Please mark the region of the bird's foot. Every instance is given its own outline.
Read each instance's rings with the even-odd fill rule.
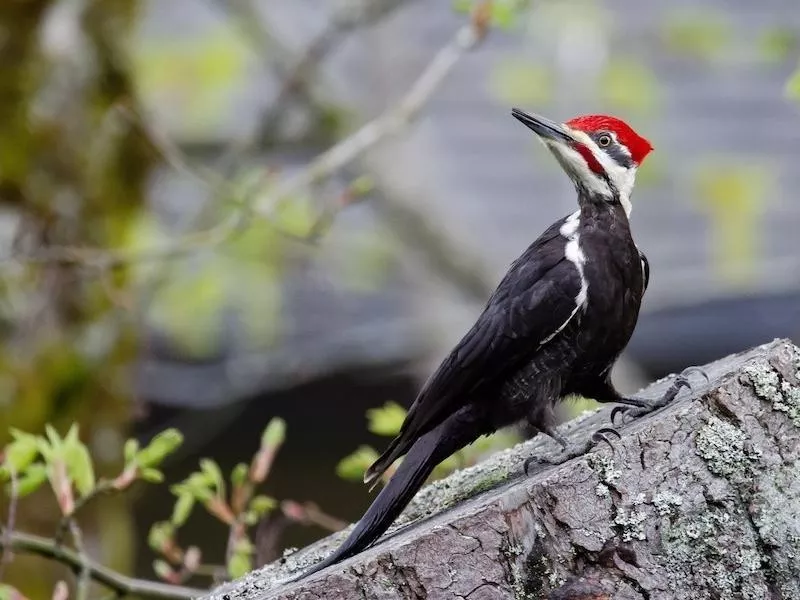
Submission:
[[[613,444],[610,436],[616,436],[619,440],[621,436],[617,430],[613,428],[602,428],[595,431],[586,442],[577,443],[570,442],[565,438],[559,434],[547,433],[562,446],[562,452],[552,459],[536,457],[530,457],[525,461],[523,466],[526,476],[529,475],[533,467],[538,466],[540,467],[560,465],[569,460],[585,454],[598,443],[603,442],[607,444],[613,449]]]
[[[706,382],[711,381],[705,371],[698,367],[688,367],[677,376],[667,391],[660,399],[648,400],[637,398],[626,398],[626,404],[622,406],[618,406],[613,409],[611,413],[611,420],[614,424],[617,415],[621,415],[623,424],[630,422],[640,417],[653,412],[667,405],[673,401],[683,387],[690,391],[692,390],[692,385],[689,379],[690,375],[697,374],[704,378]]]

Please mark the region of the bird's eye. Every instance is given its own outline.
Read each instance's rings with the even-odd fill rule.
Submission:
[[[607,134],[602,134],[598,139],[598,145],[603,148],[607,147],[611,144],[612,140],[611,136]]]

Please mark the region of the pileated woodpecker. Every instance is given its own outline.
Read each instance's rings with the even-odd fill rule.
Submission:
[[[586,452],[591,442],[574,448],[556,429],[553,407],[564,397],[575,393],[602,402],[619,403],[634,418],[664,405],[673,399],[686,379],[680,377],[659,402],[622,396],[610,382],[610,370],[632,335],[649,278],[648,261],[633,241],[629,220],[636,171],[651,150],[651,144],[618,118],[599,115],[579,116],[562,125],[514,108],[511,114],[539,136],[556,158],[577,189],[578,210],[550,226],[513,264],[489,300],[480,317],[425,384],[406,416],[399,434],[365,474],[365,483],[375,482],[401,455],[406,457],[347,539],[332,555],[310,569],[304,576],[351,557],[371,545],[391,525],[440,461],[484,435],[525,419],[538,431],[553,437],[564,449],[561,460]]]

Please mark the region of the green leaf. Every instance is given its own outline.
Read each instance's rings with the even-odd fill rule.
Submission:
[[[17,493],[19,497],[24,497],[36,491],[47,481],[48,475],[47,467],[41,463],[34,463],[27,468],[23,475],[18,478],[17,485]],[[9,496],[12,492],[12,486],[9,482],[6,486],[6,491]]]
[[[242,577],[252,570],[252,561],[250,555],[245,553],[233,553],[228,561],[227,568],[229,577],[236,579]]]
[[[0,583],[0,600],[20,600],[25,598],[16,588],[10,585]]]
[[[145,481],[149,483],[154,483],[156,484],[164,482],[164,476],[162,472],[157,469],[153,468],[145,468],[141,470],[141,478]]]
[[[243,463],[238,463],[232,471],[230,476],[231,484],[238,487],[242,485],[246,482],[249,470],[248,464]]]
[[[178,497],[173,509],[173,512],[171,518],[171,522],[175,527],[179,527],[183,525],[189,517],[194,506],[195,500],[194,496],[190,494],[181,494]]]
[[[5,455],[4,466],[13,471],[18,475],[22,473],[28,466],[32,464],[39,454],[39,444],[36,436],[26,435],[18,437],[8,445],[6,446]]]
[[[378,435],[392,437],[396,436],[399,432],[406,415],[406,409],[394,402],[386,402],[383,407],[367,410],[368,430]]]
[[[275,509],[277,506],[277,501],[270,497],[263,495],[257,495],[250,502],[249,508],[259,517],[261,517]]]
[[[214,460],[205,458],[206,459],[201,459],[200,464],[202,472],[206,474],[212,483],[214,488],[218,495],[224,495],[225,489],[225,481],[221,470],[217,463]]]
[[[177,429],[171,428],[157,434],[146,447],[138,452],[135,459],[138,465],[143,468],[154,467],[158,466],[166,457],[177,449],[183,443],[183,436]]]
[[[204,503],[212,499],[215,495],[213,490],[214,482],[213,478],[204,472],[194,472],[183,482],[171,487],[172,493],[178,496],[189,494],[196,500]]]
[[[68,444],[65,449],[65,461],[69,477],[74,483],[76,488],[81,496],[86,496],[95,488],[95,475],[92,461],[87,448],[77,437],[72,436],[68,436],[64,443]]]
[[[278,417],[274,417],[270,421],[262,434],[261,441],[261,448],[274,448],[282,445],[285,439],[286,431],[286,424],[284,420]]]
[[[499,65],[490,71],[489,89],[497,99],[507,104],[517,104],[537,106],[541,106],[551,102],[554,85],[551,71],[541,64],[528,60],[516,58],[506,58]]]
[[[172,576],[174,572],[171,566],[165,561],[161,559],[158,559],[153,562],[153,568],[155,573],[157,577],[163,580],[169,580]]]
[[[131,463],[135,458],[139,450],[139,444],[138,440],[131,438],[126,441],[124,445],[124,460],[126,464]]]
[[[49,464],[55,461],[57,457],[57,453],[55,448],[53,448],[46,438],[42,437],[37,437],[36,439],[37,445],[39,452],[47,463]]]
[[[55,453],[60,453],[61,449],[63,445],[62,440],[57,432],[50,424],[46,424],[45,427],[46,436],[50,446]]]
[[[148,534],[148,544],[151,549],[159,553],[174,537],[175,533],[175,528],[172,523],[163,521],[165,522],[158,522],[153,524]]]
[[[452,0],[452,7],[455,12],[463,14],[469,14],[472,10],[473,4],[473,0]]]
[[[336,472],[339,477],[346,480],[357,481],[362,481],[366,469],[377,460],[379,455],[374,449],[365,445],[361,445],[356,451],[339,461],[336,468]]]

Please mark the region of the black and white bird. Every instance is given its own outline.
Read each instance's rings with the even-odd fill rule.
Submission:
[[[438,463],[481,436],[526,419],[531,426],[555,439],[564,449],[562,460],[584,452],[590,444],[573,447],[556,429],[554,405],[568,395],[577,394],[603,402],[620,403],[633,417],[669,403],[685,380],[677,382],[659,403],[621,395],[610,381],[610,370],[632,335],[649,278],[648,262],[633,240],[629,220],[636,171],[652,149],[650,143],[620,119],[601,115],[580,116],[561,125],[514,108],[511,114],[535,133],[555,156],[577,189],[578,210],[550,226],[512,265],[477,320],[425,384],[405,418],[400,433],[365,474],[365,483],[375,482],[399,457],[406,457],[346,540],[333,554],[303,575],[310,574],[359,553],[379,538],[418,491]]]

